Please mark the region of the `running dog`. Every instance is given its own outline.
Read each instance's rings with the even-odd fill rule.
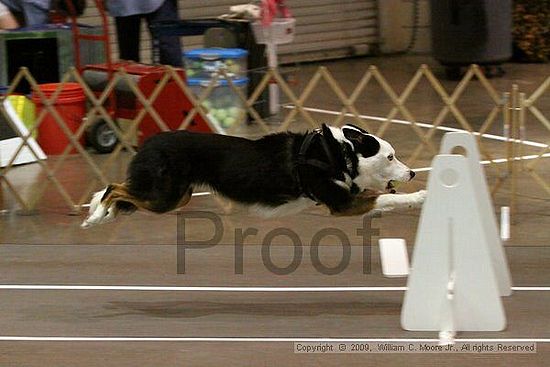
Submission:
[[[344,216],[365,214],[374,210],[385,210],[421,206],[427,193],[423,190],[408,194],[396,194],[395,187],[397,183],[410,181],[416,174],[396,158],[394,148],[386,141],[354,125],[344,125],[341,129],[323,124],[321,128],[305,133],[284,132],[268,135],[256,140],[222,135],[179,131],[161,133],[148,139],[135,156],[129,166],[127,179],[124,183],[108,185],[105,189],[94,194],[90,204],[89,215],[82,224],[83,228],[112,221],[120,212],[132,212],[140,208],[157,213],[164,213],[183,206],[190,200],[194,188],[206,186],[212,191],[232,200],[249,206],[256,212],[267,217],[296,213],[317,204],[327,206],[332,215]]]

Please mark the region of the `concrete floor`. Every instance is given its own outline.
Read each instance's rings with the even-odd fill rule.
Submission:
[[[266,220],[250,216],[245,209],[237,207],[228,215],[213,196],[195,197],[184,212],[209,211],[219,216],[225,230],[218,246],[188,251],[185,274],[177,274],[178,215],[172,214],[161,216],[143,213],[123,217],[114,223],[84,231],[78,227],[83,215],[71,216],[57,193],[50,187],[39,205],[40,215],[21,216],[11,212],[17,207],[12,196],[4,189],[0,209],[9,209],[8,213],[0,217],[0,284],[132,285],[183,286],[342,286],[405,286],[404,278],[384,278],[381,273],[377,243],[378,238],[398,237],[406,239],[412,253],[419,211],[411,210],[385,214],[373,221],[372,247],[365,253],[356,231],[363,226],[362,218],[330,218],[318,207],[292,217]],[[0,336],[29,336],[160,337],[417,338],[437,338],[436,332],[408,332],[401,329],[399,321],[403,292],[246,293],[86,290],[5,290],[1,291]],[[363,354],[312,355],[294,354],[292,342],[190,342],[150,342],[0,341],[0,365],[18,366],[73,365],[91,366],[178,365],[255,365],[294,364],[319,365],[441,365],[545,366],[550,364],[550,343],[538,343],[536,354],[481,355],[379,354],[367,356]],[[530,177],[523,175],[518,179],[519,195],[517,213],[513,216],[512,237],[505,245],[515,286],[550,287],[550,199]],[[504,332],[460,333],[458,338],[550,338],[550,292],[518,291],[503,300],[509,324]],[[441,68],[426,56],[387,58],[365,58],[324,63],[340,82],[345,92],[350,93],[370,64],[377,65],[398,94],[422,63],[428,63],[437,74]],[[349,266],[338,275],[319,274],[310,261],[310,240],[321,228],[337,227],[349,235],[352,252]],[[303,245],[302,261],[295,272],[285,276],[272,274],[262,262],[261,243],[268,231],[284,226],[297,234]],[[514,82],[529,95],[550,75],[550,65],[508,64],[505,77],[490,81],[499,91],[509,90]],[[444,103],[423,83],[407,104],[417,119],[424,122],[432,122]],[[475,80],[458,104],[474,126],[479,126],[489,111],[487,97]],[[60,177],[70,193],[77,198],[90,177],[80,158],[74,157],[66,163]],[[36,165],[25,165],[9,173],[9,177],[26,196],[32,194],[45,178]],[[358,110],[368,115],[385,116],[393,105],[374,87],[359,98]],[[388,130],[387,137],[405,158],[419,144],[410,127],[395,125]],[[319,88],[307,101],[306,106],[338,111],[342,106],[327,88]],[[257,228],[259,235],[246,239],[243,251],[243,274],[235,274],[235,230]],[[282,268],[291,262],[294,248],[281,238],[271,249],[272,261]],[[325,266],[335,266],[341,260],[342,248],[327,240],[320,248],[320,257]],[[186,239],[207,239],[213,223],[193,219],[186,228]],[[528,122],[527,139],[547,143],[550,132],[531,118]],[[495,210],[509,203],[510,182],[506,181],[495,197]],[[320,65],[309,64],[300,66],[298,92]],[[124,154],[109,177],[120,180],[129,157]],[[488,141],[485,148],[497,157],[503,157],[503,143]],[[402,190],[413,191],[424,186],[428,175],[424,173]],[[550,94],[546,92],[537,105],[550,117]],[[550,180],[550,166],[544,160],[537,169],[543,177]],[[489,166],[486,171],[490,184],[503,172]],[[425,153],[414,167],[429,166],[430,156]],[[330,123],[335,116],[315,113],[313,117]],[[251,126],[241,133],[256,136],[258,130]],[[442,81],[444,87],[450,92],[457,82]],[[451,117],[444,126],[457,126]],[[502,129],[496,126],[490,131],[499,135]],[[299,118],[295,128],[304,128]]]

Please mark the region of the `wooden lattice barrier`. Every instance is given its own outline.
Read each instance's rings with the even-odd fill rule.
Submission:
[[[529,111],[550,133],[550,121],[539,109],[536,105],[537,102],[542,95],[546,93],[550,93],[550,75],[529,98],[525,99],[525,97],[520,94],[519,103],[520,111],[519,120],[520,138],[523,139],[525,128],[525,110]],[[541,164],[542,158],[550,153],[550,139],[546,142],[546,146],[541,149],[536,158],[526,165],[526,169],[529,175],[545,190],[548,195],[550,195],[550,185],[548,181],[543,179],[541,175],[536,170]]]
[[[550,153],[549,142],[543,145],[539,153],[526,164],[520,158],[516,168],[517,157],[523,155],[527,111],[550,132],[550,121],[537,106],[537,102],[550,88],[550,76],[527,99],[516,85],[507,93],[497,91],[478,66],[472,65],[451,93],[447,92],[441,83],[426,65],[421,65],[399,95],[379,69],[372,65],[367,69],[348,96],[338,81],[326,67],[319,67],[298,95],[277,69],[268,69],[255,90],[247,97],[222,70],[199,95],[195,95],[175,69],[168,67],[149,97],[145,96],[131,76],[123,69],[118,69],[98,96],[76,70],[72,69],[65,74],[58,88],[49,99],[40,90],[36,81],[26,68],[22,68],[12,81],[7,94],[11,93],[25,79],[44,105],[29,133],[20,135],[21,142],[6,166],[0,169],[0,182],[13,197],[24,212],[33,212],[47,193],[47,187],[52,184],[71,212],[79,212],[88,200],[92,192],[110,181],[108,174],[124,149],[131,155],[137,152],[132,140],[147,113],[162,132],[170,130],[153,105],[167,83],[173,80],[194,106],[182,119],[178,129],[186,129],[197,114],[206,119],[212,118],[202,104],[209,98],[220,79],[225,79],[229,88],[241,101],[252,121],[264,133],[290,130],[295,121],[300,120],[312,129],[319,126],[306,104],[313,93],[327,93],[326,89],[321,90],[320,83],[324,82],[341,105],[332,124],[340,127],[347,118],[380,136],[384,136],[391,128],[395,118],[400,115],[406,119],[419,144],[405,160],[412,167],[422,152],[437,155],[437,144],[434,140],[435,134],[448,116],[452,116],[463,130],[474,133],[477,137],[480,152],[489,164],[501,162],[502,158],[493,157],[482,138],[501,118],[506,140],[502,145],[502,155],[506,157],[507,165],[493,164],[498,173],[492,189],[494,195],[507,179],[511,179],[511,203],[513,207],[517,191],[516,180],[519,170],[526,171],[550,197],[550,186],[541,173],[541,163]],[[69,144],[53,163],[40,159],[28,140],[43,121],[46,113],[50,113],[69,140]],[[64,84],[69,81],[76,82],[82,86],[89,106],[86,115],[76,132],[72,132],[57,110],[55,104]],[[47,179],[29,195],[22,195],[23,190],[12,182],[7,174],[14,169],[15,159],[26,146],[36,158]],[[101,163],[79,142],[85,131],[98,119],[104,120],[114,132],[119,142],[112,153]],[[105,106],[116,87],[121,83],[127,86],[142,107],[125,130],[121,129]],[[412,110],[406,105],[424,78],[443,104],[429,128],[418,122]],[[467,116],[457,105],[464,92],[474,79],[483,88],[490,101],[490,111],[478,129],[474,129]],[[377,83],[384,95],[391,101],[392,107],[377,129],[373,129],[371,121],[360,113],[357,107],[361,96],[372,83]],[[277,83],[289,107],[281,116],[278,124],[269,124],[253,107],[270,83]],[[70,195],[66,182],[62,182],[59,174],[74,147],[92,176],[76,197]],[[4,108],[4,95],[0,100],[0,110],[14,130],[18,131]],[[241,121],[227,129],[226,134],[236,134],[245,122]],[[0,200],[0,210],[5,208]]]

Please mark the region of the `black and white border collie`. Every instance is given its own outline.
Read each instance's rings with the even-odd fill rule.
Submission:
[[[284,132],[268,135],[256,140],[230,136],[179,131],[161,133],[147,140],[135,156],[129,166],[127,180],[121,184],[112,184],[94,195],[90,205],[89,215],[82,224],[84,228],[111,221],[121,212],[132,212],[139,208],[158,213],[164,213],[185,205],[190,199],[194,188],[207,186],[211,190],[229,199],[249,206],[255,211],[265,216],[276,216],[295,213],[317,204],[325,205],[333,215],[361,215],[371,211],[421,206],[427,193],[423,190],[410,194],[395,194],[395,183],[409,181],[415,176],[414,172],[396,158],[395,151],[389,143],[354,125],[346,125],[340,128],[332,127],[323,124],[321,128],[305,133]]]

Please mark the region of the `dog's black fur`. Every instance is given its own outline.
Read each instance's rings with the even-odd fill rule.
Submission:
[[[335,183],[334,180],[346,181],[346,174],[352,179],[358,175],[358,158],[353,146],[336,141],[327,125],[323,125],[321,129],[307,133],[295,133],[287,132],[268,135],[256,140],[221,135],[196,133],[181,131],[161,133],[147,140],[134,158],[128,169],[127,190],[131,196],[149,204],[147,210],[162,213],[175,209],[186,194],[196,185],[206,185],[227,198],[246,204],[258,204],[270,207],[276,207],[305,196],[327,206],[333,213],[348,210],[360,189],[351,182],[349,190]],[[364,157],[376,154],[378,142],[373,139],[362,144]],[[122,212],[136,210],[135,205],[122,200],[115,203]],[[304,142],[308,134],[315,134],[308,143],[304,148]],[[349,139],[353,142],[354,134],[350,131]]]

